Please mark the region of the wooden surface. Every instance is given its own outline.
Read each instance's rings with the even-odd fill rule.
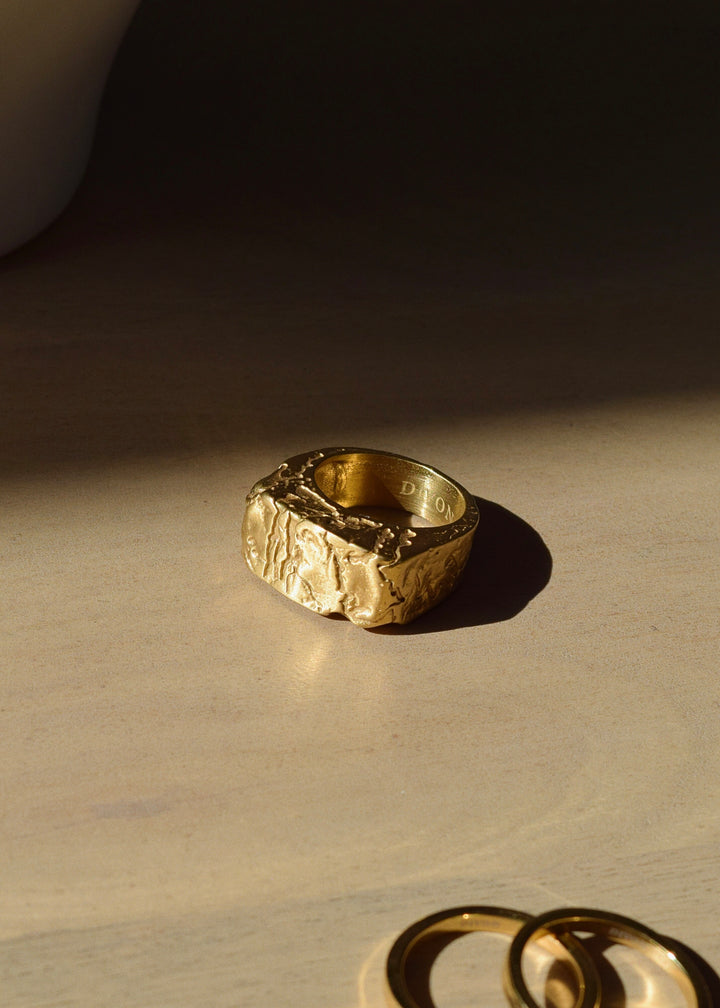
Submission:
[[[4,599],[0,617],[2,816],[0,971],[4,1006],[292,1006],[296,1008],[380,1008],[383,959],[395,935],[420,916],[457,903],[498,904],[538,912],[563,904],[592,905],[636,917],[684,942],[720,968],[717,913],[720,860],[720,694],[718,686],[718,503],[720,492],[717,257],[688,214],[671,243],[658,243],[666,218],[612,216],[575,191],[580,224],[558,193],[542,208],[530,183],[495,179],[493,193],[420,194],[360,207],[234,192],[227,200],[189,170],[182,185],[151,188],[119,158],[107,126],[103,148],[77,201],[53,230],[0,265],[0,514]],[[239,534],[244,496],[253,481],[299,450],[344,442],[401,452],[446,470],[480,499],[482,523],[462,589],[406,632],[370,632],[310,614],[251,576],[240,559]],[[468,938],[444,951],[435,972],[438,1008],[501,1003],[498,947]]]

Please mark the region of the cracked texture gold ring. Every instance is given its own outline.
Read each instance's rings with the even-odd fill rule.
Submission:
[[[284,461],[274,472],[254,485],[248,495],[242,531],[243,554],[252,571],[287,597],[322,615],[340,613],[357,625],[368,628],[391,623],[408,623],[444,599],[454,589],[467,560],[479,515],[475,500],[463,487],[434,468],[399,455],[367,449],[336,447],[308,452]]]

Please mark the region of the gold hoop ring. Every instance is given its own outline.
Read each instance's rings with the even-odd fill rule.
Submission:
[[[390,1008],[420,1008],[408,985],[408,969],[418,945],[432,936],[482,931],[503,934],[513,937],[531,920],[530,915],[511,909],[488,906],[469,906],[450,909],[431,914],[407,928],[395,941],[388,955],[386,967],[386,994]],[[599,1008],[600,986],[593,962],[581,943],[569,935],[557,936],[550,934],[557,944],[559,956],[570,964],[577,979],[578,995],[575,1008]],[[506,987],[506,993],[513,1004],[521,1005],[512,989]]]
[[[599,910],[582,908],[550,910],[525,922],[512,941],[506,961],[505,981],[507,991],[513,991],[517,1008],[539,1008],[528,989],[522,973],[522,959],[524,950],[530,942],[545,934],[553,934],[560,939],[576,931],[593,933],[643,952],[676,980],[686,996],[691,1008],[712,1008],[712,999],[700,970],[682,946],[670,939],[660,935],[633,919]]]

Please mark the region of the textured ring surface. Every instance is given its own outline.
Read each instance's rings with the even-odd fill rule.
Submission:
[[[256,483],[248,495],[242,531],[243,554],[252,571],[283,594],[319,614],[339,613],[363,628],[410,621],[445,598],[455,586],[467,560],[478,519],[477,503],[463,487],[437,470],[403,456],[366,449],[337,447],[312,451],[283,462],[272,474]]]
[[[408,980],[414,951],[420,943],[429,938],[444,933],[459,933],[481,931],[504,934],[513,938],[530,919],[528,914],[515,910],[490,906],[469,906],[450,909],[435,913],[413,924],[396,939],[388,955],[386,967],[386,997],[390,1008],[419,1008],[418,1000],[414,995]],[[577,981],[577,994],[575,1008],[599,1008],[600,988],[597,974],[591,959],[579,941],[568,935],[557,938],[551,936],[556,953],[572,967]],[[519,1004],[514,990],[505,988],[511,1004]]]

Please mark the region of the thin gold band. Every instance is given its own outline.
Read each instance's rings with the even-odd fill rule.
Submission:
[[[505,934],[512,938],[532,922],[528,914],[511,909],[488,906],[466,906],[441,911],[428,916],[410,926],[395,941],[388,956],[386,968],[386,995],[390,1008],[421,1008],[409,987],[408,976],[414,953],[422,942],[433,936],[483,931]],[[571,965],[577,979],[578,995],[575,1008],[599,1008],[600,986],[592,960],[581,944],[569,934],[559,936],[551,935],[558,947],[558,954]],[[510,987],[506,987],[506,994],[515,1005],[521,1004]]]
[[[700,970],[682,946],[670,939],[660,935],[633,919],[600,910],[581,908],[551,910],[529,920],[520,927],[511,944],[505,966],[505,983],[507,992],[513,992],[516,1008],[539,1008],[529,991],[524,979],[522,969],[523,952],[530,943],[548,933],[562,939],[574,932],[588,932],[605,937],[614,943],[622,944],[641,951],[676,980],[683,991],[691,1008],[712,1008],[712,999]]]

